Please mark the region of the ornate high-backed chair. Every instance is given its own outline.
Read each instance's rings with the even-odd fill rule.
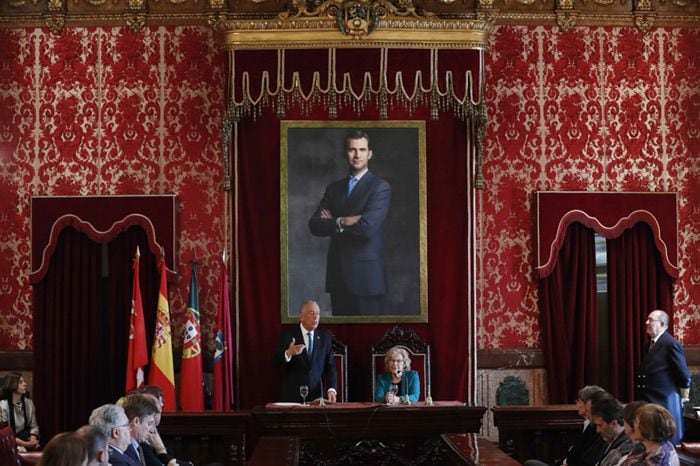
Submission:
[[[399,346],[404,348],[409,354],[411,361],[411,369],[417,371],[419,375],[421,383],[421,390],[420,399],[425,399],[431,379],[431,365],[430,359],[431,347],[418,336],[414,330],[399,326],[395,326],[385,332],[383,336],[376,342],[371,347],[372,389],[370,399],[373,399],[376,384],[377,376],[385,371],[384,358],[387,351],[394,346]]]
[[[11,427],[8,426],[0,429],[0,465],[5,466],[20,466],[20,461],[16,445],[15,434]]]
[[[333,353],[335,360],[337,376],[336,380],[337,394],[337,402],[348,402],[348,385],[347,381],[348,377],[348,350],[347,345],[340,340],[331,332],[333,344]]]

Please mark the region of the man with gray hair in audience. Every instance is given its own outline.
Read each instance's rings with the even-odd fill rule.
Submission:
[[[129,420],[123,408],[114,404],[105,404],[93,410],[89,420],[89,424],[96,427],[104,434],[107,439],[109,450],[109,463],[114,466],[143,466],[138,457],[137,452],[132,452],[130,426]]]
[[[109,452],[107,438],[101,430],[95,426],[89,425],[84,425],[75,431],[75,436],[81,439],[84,443],[87,449],[88,459],[87,466],[105,466],[109,464]]]

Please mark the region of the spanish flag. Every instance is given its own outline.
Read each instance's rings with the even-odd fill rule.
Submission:
[[[155,330],[155,335],[153,341],[151,357],[152,362],[149,371],[148,383],[159,387],[163,392],[163,412],[172,412],[176,410],[174,366],[173,362],[172,340],[166,276],[167,272],[164,257],[160,257],[158,265],[160,272],[160,285]]]

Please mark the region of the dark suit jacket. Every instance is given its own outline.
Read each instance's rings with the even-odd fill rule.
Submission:
[[[299,385],[307,385],[309,389],[308,401],[321,397],[322,376],[324,397],[329,388],[337,389],[336,384],[336,369],[332,349],[332,337],[325,329],[317,328],[314,332],[314,342],[312,358],[309,357],[306,347],[301,354],[293,356],[288,363],[285,359],[284,352],[288,348],[292,338],[295,339],[296,344],[303,344],[304,340],[299,325],[283,330],[274,353],[272,363],[275,368],[282,368],[284,373],[282,388],[281,401],[294,402],[301,402],[302,398],[299,394]]]
[[[164,454],[158,455],[153,447],[149,444],[143,441],[140,445],[144,455],[146,466],[162,466],[170,461],[173,457]]]
[[[154,448],[149,444],[143,441],[140,445],[144,455],[146,466],[161,466],[165,465],[175,457],[166,453],[157,454]],[[181,466],[192,466],[192,463],[184,460],[176,459],[177,463]]]
[[[679,388],[688,388],[690,384],[690,376],[683,348],[678,341],[666,331],[658,339],[651,351],[645,351],[637,385],[639,399],[664,406],[673,416],[676,422],[677,431],[671,443],[678,444],[683,437],[683,419]]]
[[[327,187],[319,206],[309,222],[309,227],[313,236],[330,236],[331,240],[327,257],[326,282],[326,292],[332,292],[339,289],[346,289],[351,293],[358,296],[382,295],[386,293],[386,276],[384,258],[383,225],[389,211],[391,198],[391,187],[385,180],[368,171],[357,183],[350,196],[346,198],[348,178],[338,180]],[[336,225],[336,218],[360,214],[362,218],[359,222],[339,232]],[[323,219],[320,215],[321,209],[327,209],[332,213],[333,219]]]
[[[594,466],[602,457],[605,451],[607,444],[596,431],[596,425],[591,422],[586,428],[574,441],[566,456],[567,464],[571,466]]]
[[[120,452],[112,446],[110,444],[109,449],[109,463],[113,466],[142,466],[140,461],[126,454]]]

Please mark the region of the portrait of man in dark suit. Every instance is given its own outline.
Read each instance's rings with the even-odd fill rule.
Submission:
[[[308,223],[313,236],[330,237],[326,271],[326,290],[330,295],[333,312],[342,315],[383,315],[383,298],[386,293],[386,272],[384,260],[384,223],[389,212],[391,201],[391,187],[385,180],[369,170],[369,163],[373,155],[369,136],[364,131],[354,130],[345,137],[345,154],[349,170],[347,176],[328,185],[318,207]]]
[[[326,122],[284,121],[281,161],[282,215],[282,313],[284,322],[293,322],[293,303],[311,296],[319,303],[326,320],[332,322],[418,322],[427,320],[427,290],[425,238],[425,172],[424,122]]]

